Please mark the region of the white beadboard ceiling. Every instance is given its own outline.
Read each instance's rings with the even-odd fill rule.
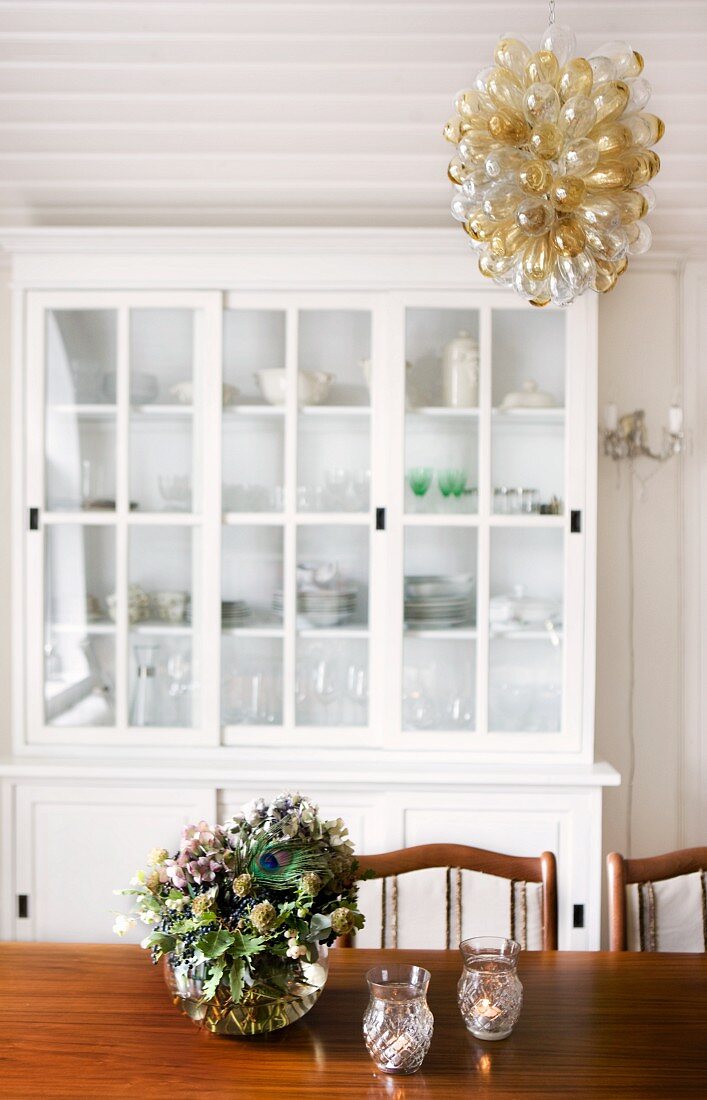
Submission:
[[[239,0],[0,0],[0,223],[7,225],[449,225],[446,170],[450,149],[440,136],[455,93],[489,62],[497,35],[510,29],[536,42],[547,22],[547,4],[539,0],[466,0],[462,3],[403,0],[268,0],[248,4]],[[557,0],[557,20],[573,25],[584,53],[609,39],[624,38],[643,54],[654,91],[651,107],[664,118],[668,132],[658,148],[664,165],[655,185],[659,205],[650,222],[663,247],[691,247],[707,238],[707,0]]]

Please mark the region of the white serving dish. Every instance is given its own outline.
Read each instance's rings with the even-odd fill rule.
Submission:
[[[508,393],[503,399],[500,407],[504,412],[516,409],[531,409],[552,408],[556,407],[556,401],[550,393],[538,390],[537,383],[531,379],[523,383],[521,390]]]
[[[334,376],[329,372],[300,370],[297,375],[298,393],[298,405],[317,405],[323,403],[327,395]],[[263,397],[270,405],[284,405],[286,398],[286,374],[284,369],[275,368],[256,371],[255,378]]]
[[[405,594],[407,598],[418,599],[425,597],[467,597],[473,589],[474,579],[472,575],[468,574],[444,575],[429,575],[409,576],[405,578]]]

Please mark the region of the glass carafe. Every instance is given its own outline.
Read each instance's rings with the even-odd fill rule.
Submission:
[[[516,941],[499,937],[475,937],[463,941],[460,945],[464,966],[458,985],[458,1004],[467,1029],[479,1040],[498,1040],[506,1038],[510,1034],[520,1015],[523,994],[522,985],[517,975],[517,962],[520,946]]]
[[[157,644],[142,643],[133,647],[137,667],[130,719],[131,725],[137,727],[158,726],[163,724],[163,700],[158,663],[160,648]]]
[[[433,1017],[425,999],[431,974],[426,970],[415,966],[394,965],[373,968],[366,975],[370,993],[370,1000],[363,1019],[363,1032],[368,1052],[378,1068],[390,1074],[412,1074],[420,1068],[430,1046],[433,1030]]]

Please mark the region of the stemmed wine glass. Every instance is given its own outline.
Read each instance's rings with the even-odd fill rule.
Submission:
[[[348,666],[346,676],[346,697],[350,701],[355,717],[355,724],[365,724],[365,711],[368,701],[368,670],[366,666],[354,662]]]
[[[407,472],[407,480],[411,490],[420,503],[430,487],[433,479],[433,470],[429,467],[412,467]]]

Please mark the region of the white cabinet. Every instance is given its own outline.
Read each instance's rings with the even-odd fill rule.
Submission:
[[[591,633],[593,510],[587,448],[595,443],[591,400],[597,368],[584,337],[593,320],[583,301],[568,311],[534,311],[499,291],[322,292],[29,292],[28,347],[26,530],[26,740],[50,746],[342,745],[490,755],[513,753],[591,759],[590,701],[585,665]],[[473,383],[456,390],[443,381],[444,350],[459,339],[471,344]]]
[[[481,278],[455,233],[239,231],[199,234],[176,231],[86,238],[21,233],[12,245],[15,295],[13,561],[14,755],[0,770],[17,799],[2,869],[6,897],[29,896],[29,918],[4,913],[8,934],[103,939],[110,902],[101,898],[187,817],[228,813],[243,800],[290,786],[313,793],[327,813],[346,818],[361,851],[441,839],[529,853],[552,847],[560,859],[562,944],[597,946],[600,888],[601,788],[620,779],[610,766],[593,764],[596,498],[596,304],[588,295],[566,310],[535,310]],[[64,902],[62,841],[87,824],[90,852],[109,851],[98,889],[77,874],[78,904]],[[460,335],[472,374],[456,377],[442,369]],[[72,783],[72,767],[90,783],[84,791]]]
[[[209,790],[100,785],[69,786],[45,784],[41,785],[18,785],[15,791],[15,910],[12,938],[56,941],[111,942],[114,914],[128,910],[131,900],[113,895],[114,889],[127,885],[137,869],[145,867],[148,851],[163,844],[176,849],[182,824],[215,817],[215,797]],[[141,938],[139,927],[129,937],[135,942]]]

